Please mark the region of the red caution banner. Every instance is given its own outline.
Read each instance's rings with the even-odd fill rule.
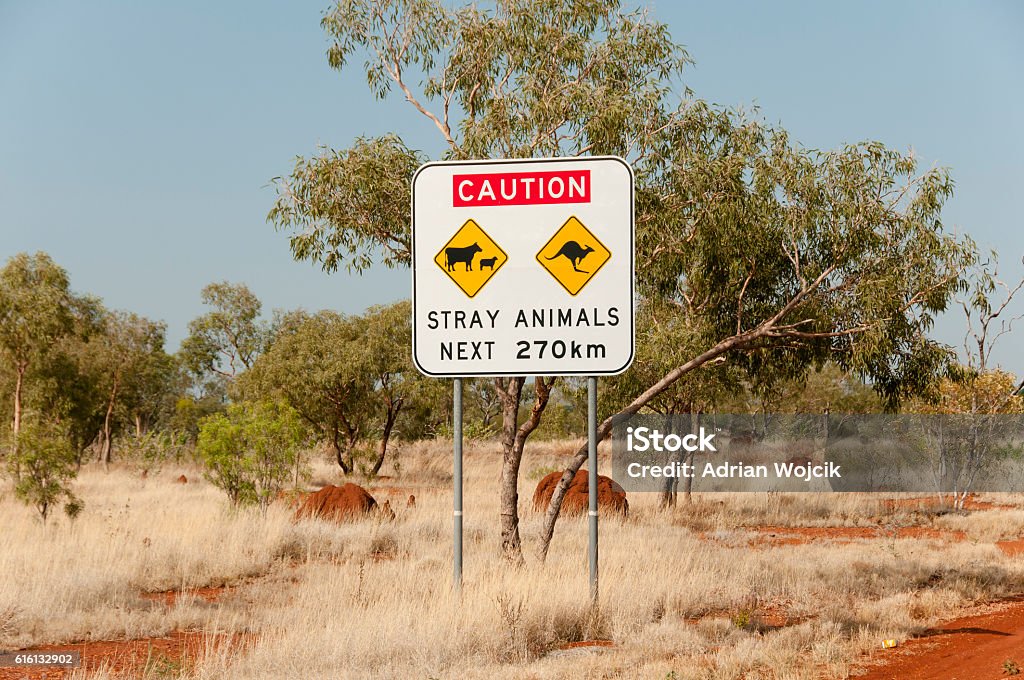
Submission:
[[[591,203],[591,183],[590,170],[457,174],[453,175],[453,207],[478,207]]]

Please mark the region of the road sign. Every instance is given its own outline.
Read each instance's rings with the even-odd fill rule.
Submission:
[[[413,356],[419,371],[435,377],[509,375],[610,375],[622,372],[632,363],[634,352],[634,259],[633,174],[626,161],[613,157],[426,163],[414,176],[412,190]]]

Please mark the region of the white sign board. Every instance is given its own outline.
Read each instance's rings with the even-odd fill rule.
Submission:
[[[634,357],[634,262],[633,173],[627,162],[615,157],[427,163],[417,171],[412,186],[413,359],[420,372],[437,377],[516,375],[613,375],[628,369]]]

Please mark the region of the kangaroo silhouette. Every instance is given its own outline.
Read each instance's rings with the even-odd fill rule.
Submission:
[[[552,261],[560,256],[566,257],[571,262],[574,271],[586,274],[590,272],[588,272],[578,269],[578,264],[590,253],[595,251],[589,246],[584,247],[574,240],[570,240],[563,244],[557,253],[553,256],[545,258]]]

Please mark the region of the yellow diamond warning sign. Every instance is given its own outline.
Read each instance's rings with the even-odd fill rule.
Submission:
[[[434,261],[465,294],[471,298],[475,296],[506,262],[508,258],[505,252],[483,230],[474,220],[470,219],[464,224],[435,256]]]
[[[537,260],[563,287],[571,295],[576,296],[583,288],[611,258],[611,252],[574,216],[567,220],[536,255]]]

